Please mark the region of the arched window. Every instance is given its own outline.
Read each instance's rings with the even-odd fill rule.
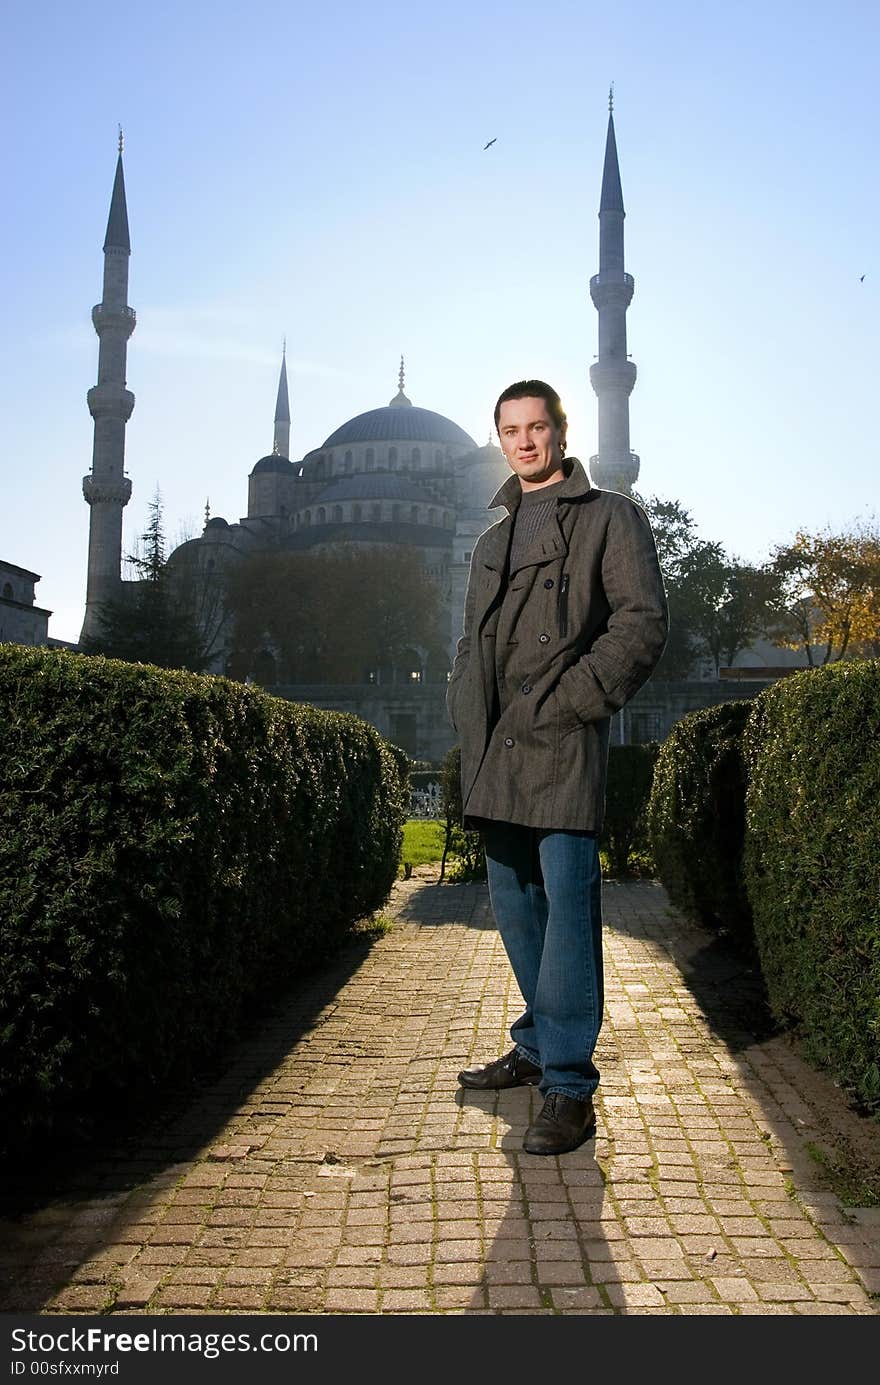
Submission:
[[[319,477],[324,477],[326,472],[326,466],[325,459],[322,455],[317,461],[316,470],[316,475]]]
[[[396,523],[400,521],[400,505],[396,503],[392,505],[392,522]]]
[[[381,520],[381,505],[377,502],[371,503],[370,514],[371,521],[378,522]]]
[[[4,583],[3,590],[3,599],[14,599],[14,593],[12,585],[8,581]]]
[[[318,508],[317,514],[316,518],[318,523],[322,523],[326,522],[326,512],[324,506]]]
[[[393,446],[389,448],[388,459],[390,467],[396,467],[398,456],[398,452],[396,447]]]
[[[417,524],[419,521],[419,509],[418,505],[414,504],[410,508],[410,512],[411,522]]]
[[[340,524],[343,520],[343,509],[341,505],[338,504],[334,506],[333,513],[333,521]]]
[[[435,465],[442,468],[443,459],[443,455],[440,450],[436,450],[434,459],[435,461]]]
[[[434,507],[429,507],[427,514],[427,523],[431,525],[435,524],[436,520],[436,511]]]
[[[306,511],[304,515],[304,522],[306,526],[311,524],[311,511]]]
[[[344,461],[345,472],[351,472],[353,464],[353,455],[350,449],[345,452]]]
[[[419,447],[413,447],[411,454],[411,461],[413,466],[416,467],[420,466],[421,458],[421,453]]]
[[[360,504],[356,503],[353,507],[353,519],[356,521],[360,521],[362,518],[362,508]]]
[[[366,450],[366,470],[373,470],[374,466],[374,451],[371,447]]]

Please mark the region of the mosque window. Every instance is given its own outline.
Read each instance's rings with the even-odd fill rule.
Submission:
[[[353,464],[353,455],[350,449],[345,452],[344,460],[344,464],[346,472],[351,472]]]
[[[213,571],[215,567],[215,563],[214,559],[209,559],[207,562],[206,567],[208,571]]]
[[[366,466],[367,470],[372,470],[374,466],[374,451],[371,447],[366,450]]]
[[[434,507],[429,507],[427,514],[427,523],[431,525],[435,524],[436,520],[436,511]]]
[[[398,452],[396,447],[393,446],[389,448],[388,458],[390,467],[396,467],[398,456]]]
[[[8,581],[4,583],[3,590],[3,599],[14,599],[14,593],[12,585]]]
[[[316,470],[317,476],[322,477],[325,475],[326,467],[325,459],[322,455],[318,460]]]
[[[306,511],[303,517],[305,525],[311,525],[311,511]]]
[[[414,504],[410,508],[410,512],[411,522],[417,524],[419,521],[419,506]]]
[[[416,467],[420,466],[421,458],[421,453],[419,447],[414,447],[412,450],[411,457],[412,465]]]
[[[362,518],[362,506],[356,502],[353,507],[353,519],[356,521],[360,521]]]
[[[396,503],[392,505],[392,522],[396,523],[400,521],[400,505]]]
[[[371,505],[370,514],[371,521],[378,522],[381,520],[381,506],[377,501]]]
[[[324,506],[318,508],[316,517],[318,523],[326,523],[326,511]]]
[[[434,455],[435,465],[442,468],[443,460],[443,454],[440,450],[436,450]]]
[[[333,521],[340,524],[343,520],[343,510],[342,506],[338,504],[334,506],[333,513]]]

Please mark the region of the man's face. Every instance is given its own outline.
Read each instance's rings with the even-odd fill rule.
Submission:
[[[544,486],[561,479],[564,474],[561,445],[564,441],[564,432],[555,425],[548,411],[547,402],[542,398],[525,397],[503,402],[500,407],[498,431],[502,449],[512,470],[519,476],[523,490]]]

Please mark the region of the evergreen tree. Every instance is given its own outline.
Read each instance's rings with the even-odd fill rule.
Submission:
[[[158,487],[150,504],[147,528],[141,536],[138,552],[126,558],[135,580],[124,582],[119,595],[101,604],[99,633],[82,643],[83,652],[171,668],[182,668],[197,672],[203,671],[208,661],[203,635],[198,624],[190,595],[169,571],[166,554],[161,495]]]

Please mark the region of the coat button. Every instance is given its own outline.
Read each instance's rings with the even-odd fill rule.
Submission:
[[[514,746],[514,738],[507,736],[504,740],[504,744],[507,748]]]
[[[532,685],[528,683],[524,683],[521,690],[523,694],[529,694],[532,690]]]
[[[549,578],[544,581],[544,586],[547,590],[554,586],[554,579]]]
[[[545,644],[549,642],[550,638],[549,634],[545,632],[540,634],[538,638],[540,643]]]

